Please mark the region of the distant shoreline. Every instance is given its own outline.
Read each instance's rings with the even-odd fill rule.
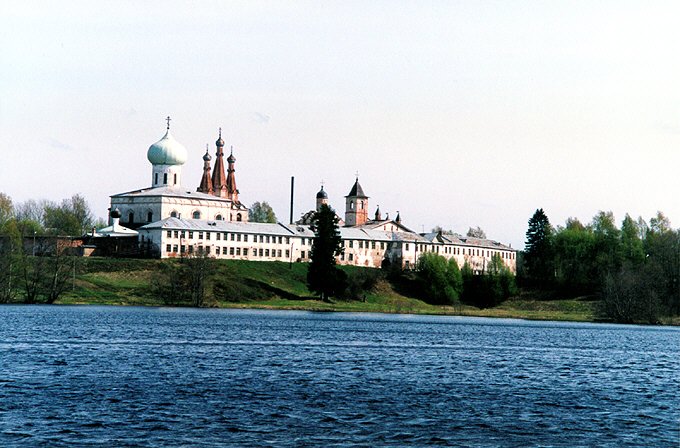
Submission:
[[[372,306],[360,307],[361,302],[348,302],[340,301],[329,303],[314,300],[296,301],[290,304],[280,304],[276,298],[268,301],[254,302],[232,302],[222,303],[218,306],[204,307],[196,307],[181,305],[125,303],[109,303],[65,300],[56,302],[54,306],[102,306],[176,308],[199,309],[256,310],[281,311],[300,311],[324,313],[367,313],[444,316],[459,317],[476,317],[496,319],[514,319],[531,321],[588,323],[599,324],[635,325],[652,326],[680,326],[680,318],[668,319],[657,324],[622,324],[592,316],[585,316],[573,313],[548,312],[536,311],[530,312],[512,308],[512,300],[498,307],[485,309],[477,309],[473,307],[465,306],[460,312],[442,306],[435,310],[411,309],[377,309]],[[4,305],[31,305],[18,303]]]
[[[218,261],[215,266],[215,282],[203,307],[210,308],[289,310],[320,312],[345,312],[458,316],[520,319],[536,321],[549,321],[611,323],[598,317],[597,308],[599,302],[592,297],[547,297],[536,292],[524,291],[494,307],[482,309],[467,305],[454,306],[432,305],[419,300],[386,279],[378,281],[374,287],[363,295],[363,300],[323,302],[311,296],[306,283],[307,263],[297,263],[235,261]],[[156,285],[175,261],[167,260],[83,258],[72,281],[54,305],[111,305],[122,306],[191,307],[191,303],[168,299],[168,294]],[[661,325],[680,325],[680,317],[662,318]],[[17,297],[15,303],[19,303],[22,297]],[[367,268],[351,268],[358,270]]]

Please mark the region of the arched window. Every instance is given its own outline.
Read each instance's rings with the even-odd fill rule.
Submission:
[[[242,218],[241,213],[238,213],[236,217],[236,219],[238,222],[242,221]]]
[[[364,201],[360,201],[360,206],[362,211],[364,208]]]
[[[163,182],[166,186],[168,182],[168,177],[167,173],[164,173],[164,178]]]
[[[176,185],[177,183],[177,175],[175,172],[174,177],[174,183],[172,184]]]
[[[154,173],[154,185],[157,185],[158,183],[158,173]]]
[[[128,216],[128,221],[129,223],[133,223],[134,221],[134,213],[133,211],[129,211]]]
[[[354,209],[354,205],[353,201],[350,201],[350,210],[353,210]]]
[[[173,218],[177,218],[177,213],[176,211],[172,211],[170,215]]]
[[[223,220],[223,218],[221,214],[219,214],[215,216],[215,220]]]
[[[200,211],[194,211],[192,215],[193,219],[200,219],[201,217]]]
[[[147,216],[147,222],[149,222],[149,223],[153,221],[153,213],[152,211],[148,211]]]

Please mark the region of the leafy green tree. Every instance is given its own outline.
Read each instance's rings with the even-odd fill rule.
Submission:
[[[346,281],[346,274],[336,266],[336,259],[344,250],[339,228],[339,220],[333,210],[324,203],[313,216],[310,228],[315,234],[310,256],[311,260],[308,266],[307,280],[308,288],[319,295],[322,300],[328,300],[332,296],[336,295],[344,290]]]
[[[553,249],[556,278],[556,284],[559,289],[567,293],[588,294],[598,287],[598,283],[596,271],[597,267],[594,262],[595,239],[591,227],[584,227],[577,219],[571,218],[567,222],[566,227],[557,231],[553,236]]]
[[[517,289],[514,275],[504,263],[500,255],[494,254],[487,265],[484,272],[480,274],[475,274],[470,265],[466,262],[461,270],[463,282],[463,301],[469,304],[482,308],[486,308],[496,306],[511,296],[517,294]]]
[[[14,217],[14,209],[11,197],[4,193],[0,192],[0,229],[11,219]]]
[[[10,219],[4,223],[0,229],[0,303],[6,303],[11,301],[15,298],[20,282],[20,273],[22,246],[22,240],[21,235],[14,219]]]
[[[634,266],[642,264],[645,259],[645,255],[643,242],[640,236],[642,232],[637,222],[631,218],[629,214],[626,214],[621,226],[621,230],[620,234],[621,240],[621,246],[623,259],[628,263]]]
[[[45,205],[44,212],[45,227],[53,234],[62,235],[81,236],[90,230],[94,222],[94,217],[85,199],[77,193],[69,199],[64,199],[59,206],[51,202]]]
[[[463,282],[461,273],[456,262],[453,258],[447,261],[443,256],[430,252],[426,252],[419,257],[416,268],[421,285],[421,290],[423,291],[427,301],[431,303],[438,304],[455,305],[459,303],[461,294],[463,289]]]
[[[75,269],[76,257],[69,255],[69,248],[55,237],[41,242],[35,252],[36,256],[30,256],[23,250],[21,254],[20,265],[24,298],[24,302],[29,304],[40,303],[52,304],[59,298],[66,289],[73,269]]]
[[[638,323],[657,324],[662,313],[662,301],[660,296],[659,279],[664,275],[657,264],[650,263],[637,268],[630,264],[624,266],[620,272],[608,275],[605,279],[602,294],[602,299],[599,303],[597,311],[601,317],[607,318],[619,323]]]
[[[524,254],[524,262],[528,277],[537,284],[545,286],[552,282],[554,275],[553,255],[551,242],[552,228],[548,218],[542,209],[537,209],[533,216],[529,219]]]
[[[270,223],[276,223],[277,219],[275,214],[271,206],[267,202],[263,201],[264,202],[256,202],[250,207],[249,212],[249,222]]]
[[[17,221],[22,222],[35,222],[40,228],[44,228],[44,218],[45,206],[51,204],[48,200],[37,200],[30,199],[15,205],[14,210]]]
[[[623,253],[621,242],[620,232],[616,225],[613,213],[600,211],[595,216],[591,225],[593,229],[593,234],[595,238],[595,249],[594,258],[597,269],[597,279],[600,283],[606,276],[619,271],[622,263]]]
[[[153,279],[152,288],[156,296],[162,300],[166,305],[183,306],[205,307],[210,305],[211,292],[214,285],[217,269],[216,261],[205,251],[195,251],[190,254],[185,254],[178,260],[165,260],[160,266],[158,275]]]
[[[666,311],[674,315],[680,314],[680,233],[671,229],[669,220],[660,212],[650,220],[650,227],[645,237],[644,244],[646,259],[646,264],[657,267],[659,274],[655,283]]]
[[[506,266],[499,254],[494,254],[491,258],[486,270],[485,274],[487,278],[486,281],[490,283],[493,294],[492,301],[494,305],[498,304],[517,293],[517,289],[515,281],[515,277],[511,270]]]
[[[656,216],[650,219],[649,230],[658,234],[665,233],[672,230],[671,223],[669,219],[660,211],[657,211]]]

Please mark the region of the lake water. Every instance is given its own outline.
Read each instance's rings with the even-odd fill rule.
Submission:
[[[427,316],[116,307],[0,306],[0,446],[425,446],[623,446],[677,447],[680,443],[680,331],[676,328],[583,324]]]

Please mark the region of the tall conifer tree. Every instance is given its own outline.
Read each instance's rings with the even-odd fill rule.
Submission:
[[[537,209],[533,216],[528,220],[528,229],[526,235],[525,252],[524,256],[529,278],[544,286],[551,281],[554,276],[554,265],[552,257],[551,244],[551,239],[552,228],[547,216],[542,209]]]
[[[331,296],[336,295],[344,289],[346,281],[346,274],[336,267],[336,257],[344,251],[339,228],[339,221],[334,212],[328,205],[323,204],[312,218],[311,230],[315,232],[312,248],[310,256],[311,261],[308,267],[307,281],[309,289],[318,294],[322,300],[327,300]]]

